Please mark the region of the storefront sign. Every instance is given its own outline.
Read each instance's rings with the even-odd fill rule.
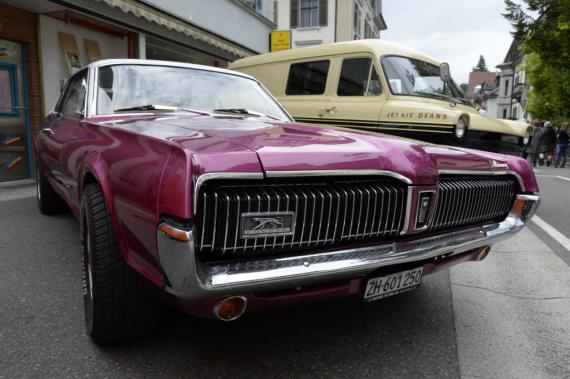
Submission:
[[[275,31],[271,32],[270,41],[270,51],[272,52],[284,50],[291,49],[291,30],[285,31]]]

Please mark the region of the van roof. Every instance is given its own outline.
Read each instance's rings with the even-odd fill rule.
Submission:
[[[400,55],[428,62],[434,64],[439,65],[440,62],[433,58],[412,48],[397,43],[376,39],[366,39],[364,40],[359,40],[299,48],[263,54],[238,60],[230,64],[231,69],[275,62],[301,59],[315,57],[352,53],[361,53],[365,52],[374,54],[379,57],[386,55]]]

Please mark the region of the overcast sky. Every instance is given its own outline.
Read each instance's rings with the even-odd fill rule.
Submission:
[[[405,44],[423,52],[441,61],[450,63],[452,76],[457,83],[467,83],[469,71],[477,64],[480,54],[484,55],[489,71],[496,71],[495,66],[503,61],[512,40],[510,23],[501,15],[505,9],[503,0],[384,0],[382,4],[382,12],[388,27],[386,31],[381,32],[382,39]]]

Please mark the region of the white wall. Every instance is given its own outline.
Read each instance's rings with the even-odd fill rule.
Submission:
[[[40,14],[39,18],[40,42],[41,72],[42,77],[44,110],[46,114],[52,111],[59,95],[60,89],[60,81],[68,78],[69,76],[62,49],[59,43],[58,32],[60,31],[74,36],[78,45],[82,65],[86,65],[88,62],[87,54],[84,43],[85,38],[97,41],[101,50],[103,59],[112,58],[126,58],[128,55],[128,45],[127,38],[114,37],[106,34],[83,28],[77,25],[71,24],[67,24],[59,20]]]
[[[331,43],[335,42],[335,0],[328,0],[327,19],[327,24],[328,25],[310,28],[297,28],[292,30],[292,48],[302,47],[310,45]],[[290,0],[278,0],[278,13],[277,30],[290,30]],[[345,2],[349,0],[341,0]]]
[[[145,0],[146,3],[152,4],[168,12],[219,35],[229,40],[237,43],[250,49],[261,53],[268,52],[269,46],[269,35],[274,26],[269,20],[263,21],[242,6],[234,2],[234,0],[202,0],[198,1],[180,0],[176,1],[170,0]],[[272,8],[266,3],[267,12],[271,12]]]

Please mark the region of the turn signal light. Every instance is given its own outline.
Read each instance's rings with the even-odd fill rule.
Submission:
[[[214,307],[214,313],[220,320],[227,321],[231,321],[236,319],[243,315],[246,309],[247,303],[247,299],[242,296],[233,296],[220,300]]]
[[[518,217],[523,218],[528,213],[527,206],[529,202],[530,201],[526,198],[518,197],[515,201],[511,210],[511,214],[512,214]]]
[[[485,246],[480,252],[477,257],[477,260],[480,261],[486,258],[490,252],[491,251],[491,247],[489,246]]]
[[[180,241],[187,242],[190,240],[188,232],[175,228],[165,223],[163,223],[159,225],[159,230],[163,232],[172,238]]]

